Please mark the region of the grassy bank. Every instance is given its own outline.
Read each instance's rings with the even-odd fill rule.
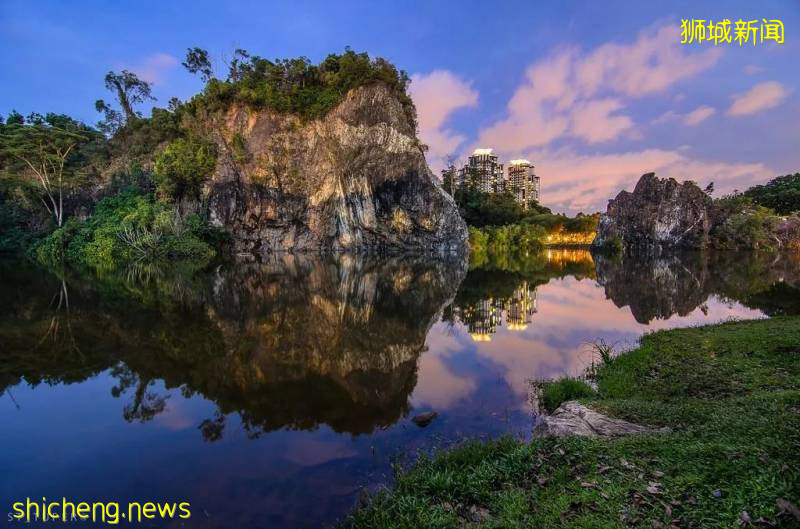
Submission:
[[[578,438],[540,440],[529,444],[508,438],[488,443],[474,442],[418,462],[415,467],[398,475],[393,491],[377,494],[367,507],[355,513],[345,526],[357,528],[542,527],[719,527],[760,526],[797,527],[800,523],[790,511],[800,497],[800,467],[797,455],[800,444],[800,317],[786,317],[659,332],[645,336],[638,348],[602,366],[598,373],[598,391],[580,399],[594,408],[631,421],[672,428],[672,433],[605,440]]]

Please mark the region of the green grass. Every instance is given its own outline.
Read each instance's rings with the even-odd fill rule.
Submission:
[[[593,396],[594,392],[590,386],[582,380],[577,378],[567,377],[558,380],[545,382],[541,386],[541,405],[548,413],[552,413],[562,403],[571,400],[577,400],[587,398]]]
[[[529,444],[508,438],[487,443],[473,442],[417,462],[413,468],[397,474],[394,489],[377,494],[365,508],[354,513],[343,525],[354,528],[428,528],[479,527],[491,528],[590,527],[740,527],[741,517],[761,518],[778,527],[799,527],[800,521],[776,507],[779,498],[798,504],[800,489],[800,317],[783,317],[661,332],[644,336],[640,346],[598,369],[598,394],[581,399],[594,408],[631,421],[673,428],[670,434],[640,435],[611,440],[577,438],[537,440]]]

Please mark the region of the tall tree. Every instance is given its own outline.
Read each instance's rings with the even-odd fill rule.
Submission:
[[[105,77],[105,85],[108,90],[114,92],[123,111],[127,122],[135,120],[138,116],[134,110],[134,105],[149,100],[155,100],[151,92],[151,84],[138,78],[135,74],[127,70],[123,70],[120,74],[109,70]]]
[[[98,128],[105,134],[110,137],[114,135],[124,124],[124,119],[120,112],[114,109],[103,100],[100,99],[95,102],[95,107],[97,111],[103,113],[104,119],[97,124]]]
[[[234,82],[238,82],[252,70],[252,64],[250,60],[250,55],[245,49],[238,48],[234,51],[233,58],[229,65],[229,71],[228,80]]]
[[[64,195],[79,183],[86,174],[81,171],[80,162],[82,157],[79,151],[82,147],[98,138],[99,134],[92,129],[64,115],[48,114],[44,117],[31,114],[27,124],[14,123],[4,126],[0,135],[0,159],[3,163],[1,174],[4,178],[21,180],[27,183],[32,183],[40,192],[39,199],[60,228],[64,219]]]
[[[190,73],[195,74],[200,73],[201,78],[204,82],[208,82],[213,76],[213,69],[207,51],[197,47],[192,48],[187,48],[187,52],[185,61],[181,63]]]

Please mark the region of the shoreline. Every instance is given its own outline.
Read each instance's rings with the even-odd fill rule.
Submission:
[[[661,331],[644,336],[639,346],[603,364],[597,372],[598,391],[578,399],[582,404],[612,417],[660,428],[669,428],[669,433],[638,434],[611,439],[592,437],[543,438],[527,443],[510,437],[488,442],[474,441],[420,460],[409,469],[398,472],[393,489],[380,492],[342,524],[348,528],[475,527],[725,527],[748,525],[759,519],[783,528],[800,522],[794,503],[800,495],[800,469],[795,456],[800,437],[800,316],[783,316],[766,319],[726,322],[712,325]]]

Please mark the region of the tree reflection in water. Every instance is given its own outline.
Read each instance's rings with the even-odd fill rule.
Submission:
[[[276,429],[312,429],[323,423],[338,431],[360,434],[392,424],[409,411],[408,397],[416,383],[417,358],[424,348],[425,336],[453,297],[467,267],[465,262],[399,257],[378,260],[355,256],[320,259],[285,255],[268,262],[218,267],[213,274],[172,275],[162,270],[139,270],[116,277],[71,279],[76,300],[70,319],[75,340],[88,354],[82,360],[65,355],[65,342],[31,340],[48,318],[52,329],[52,309],[39,300],[54,279],[35,269],[19,269],[20,284],[29,284],[28,295],[7,298],[12,301],[4,310],[0,331],[9,345],[3,365],[3,390],[24,379],[32,384],[81,381],[107,368],[117,382],[112,392],[113,397],[129,396],[122,415],[126,420],[144,422],[164,411],[169,395],[158,395],[152,387],[155,379],[189,394],[197,392],[216,403],[218,412],[202,423],[200,429],[207,441],[222,437],[226,414],[237,413],[251,438]]]
[[[537,288],[555,278],[572,277],[596,281],[616,307],[628,307],[639,324],[690,313],[714,296],[773,314],[800,313],[800,258],[796,255],[752,254],[687,254],[647,258],[592,256],[588,251],[550,249],[537,254],[486,256],[469,266],[463,261],[405,257],[375,259],[347,255],[323,258],[284,255],[267,262],[223,265],[210,272],[140,267],[112,277],[58,276],[18,263],[0,264],[4,279],[0,288],[5,303],[0,308],[0,395],[23,380],[33,385],[80,382],[106,370],[116,380],[111,396],[124,399],[123,416],[126,421],[147,422],[165,411],[175,388],[185,396],[199,394],[213,402],[217,409],[198,425],[204,439],[215,442],[224,436],[229,415],[236,415],[251,438],[276,429],[310,430],[326,424],[335,431],[361,435],[392,425],[410,411],[409,397],[417,383],[418,359],[425,349],[426,337],[435,321],[464,325],[474,340],[488,340],[501,325],[512,331],[524,331],[537,322]]]

